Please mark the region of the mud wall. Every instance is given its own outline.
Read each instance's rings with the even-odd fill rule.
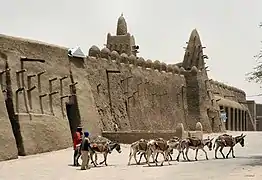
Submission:
[[[182,87],[185,83],[184,75],[177,73],[162,71],[152,68],[146,68],[144,65],[140,66],[129,63],[129,59],[119,58],[114,60],[110,58],[110,59],[89,56],[87,60],[87,73],[90,84],[91,84],[96,103],[97,108],[100,114],[103,126],[103,130],[108,131],[113,130],[115,124],[117,125],[120,131],[135,130],[170,130],[175,129],[177,123],[183,123],[187,127],[186,118],[187,120],[187,115],[186,94],[182,95]],[[110,87],[108,92],[108,84],[106,70],[113,70],[121,72],[119,73],[108,73]],[[110,91],[111,98],[112,114],[110,108],[109,91]],[[148,67],[153,64],[151,61]]]
[[[81,114],[82,125],[94,135],[100,133],[100,129],[98,124],[99,118],[97,111],[95,109],[94,101],[88,80],[85,77],[84,67],[80,66],[78,62],[74,63],[70,63],[67,54],[67,48],[60,47],[29,40],[0,35],[0,50],[6,53],[9,64],[13,94],[14,108],[15,113],[20,126],[21,141],[18,150],[18,155],[25,155],[61,149],[72,145],[71,133],[69,123],[66,112],[65,103],[70,103],[74,95],[71,91],[70,85],[72,84],[69,71],[70,64],[75,83],[78,82],[76,90],[79,95],[78,103]],[[23,57],[45,60],[45,63],[37,62],[25,62],[22,68],[20,58]],[[5,62],[1,59],[0,64],[0,70],[5,70]],[[67,76],[60,85],[60,79]],[[64,97],[61,104],[61,96],[68,96],[71,98]],[[6,86],[3,80],[2,86],[4,90]],[[21,68],[25,71],[22,78]],[[43,101],[40,106],[40,96]],[[5,126],[0,126],[1,130],[5,128]],[[10,136],[7,134],[0,134],[4,136]],[[31,84],[27,81],[31,78]],[[12,128],[8,130],[12,133]],[[3,104],[2,108],[6,108]],[[19,79],[17,74],[20,74]],[[75,123],[74,127],[78,126]],[[40,82],[38,77],[40,77]]]
[[[201,139],[203,138],[203,128],[201,122],[196,122],[194,131],[185,131],[184,127],[182,123],[178,123],[178,124],[175,129],[171,130],[167,130],[149,131],[140,130],[122,131],[117,132],[109,131],[104,131],[102,132],[102,136],[108,138],[109,140],[119,142],[119,143],[130,144],[140,139],[146,139],[148,140],[158,138],[162,138],[166,140],[170,140],[169,139],[174,137],[178,137],[182,139],[189,137],[197,137]]]
[[[246,95],[244,91],[240,89],[230,86],[227,85],[211,79],[209,80],[210,82],[213,93],[225,98],[230,99],[237,102],[244,103],[245,103],[246,99]]]
[[[229,124],[227,129],[234,130],[248,130],[252,131],[256,129],[255,127],[255,123],[253,119],[252,115],[248,106],[248,102],[246,99],[246,95],[244,91],[240,89],[212,80],[209,80],[211,87],[212,94],[215,95],[215,101],[216,99],[218,105],[226,109],[234,109],[240,111],[245,111],[243,112],[247,115],[241,115],[244,117],[242,117],[238,115],[228,115],[231,116],[236,116],[236,122],[235,122],[230,125]],[[241,124],[242,122],[243,120],[245,125],[239,125],[239,123]],[[227,115],[229,112],[228,110]],[[234,125],[232,124],[237,123]],[[229,120],[232,121],[234,120]]]
[[[158,138],[160,137],[166,140],[168,140],[173,137],[175,136],[177,137],[181,137],[181,134],[180,134],[175,131],[164,131],[154,132],[136,131],[127,131],[115,132],[109,131],[105,131],[101,134],[104,135],[102,136],[114,141],[126,144],[130,144],[138,140],[143,139],[148,139],[146,140]]]
[[[22,137],[17,139],[18,143],[18,155],[26,155],[61,149],[72,145],[71,133],[80,124],[94,136],[99,134],[103,131],[138,131],[142,132],[173,131],[180,122],[186,130],[194,130],[196,122],[201,122],[204,132],[221,131],[217,104],[213,104],[209,89],[216,89],[208,79],[205,70],[198,70],[195,66],[186,71],[175,65],[167,65],[158,61],[147,60],[123,53],[120,55],[115,51],[105,48],[100,51],[96,46],[90,47],[88,58],[68,58],[67,48],[47,44],[40,42],[0,35],[0,50],[6,54],[10,70],[14,106],[15,118],[20,127],[18,134]],[[0,60],[0,70],[6,69],[6,62]],[[232,92],[241,99],[245,98],[241,92]],[[6,89],[5,81],[2,81],[1,89]],[[2,134],[8,139],[10,135]],[[21,66],[21,59],[25,61]],[[39,60],[33,62],[29,59]],[[1,107],[5,110],[5,106]]]

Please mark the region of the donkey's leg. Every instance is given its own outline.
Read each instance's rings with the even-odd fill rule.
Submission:
[[[146,153],[147,152],[142,152],[140,156],[140,158],[138,162],[139,165],[141,162],[142,157],[144,156],[145,162],[147,160]]]
[[[199,150],[197,147],[195,155],[195,160],[198,161],[197,157],[198,153],[198,149]]]
[[[161,165],[162,167],[164,162],[165,162],[167,155],[166,157],[166,153],[162,152],[161,154],[163,155],[163,162],[162,160]]]
[[[146,162],[148,165],[149,167],[150,165],[150,161],[149,163],[150,156],[152,152],[149,150],[145,153],[147,153],[147,157]]]
[[[206,151],[203,147],[201,150],[205,153],[206,157],[206,160],[208,160],[208,156]]]
[[[187,146],[186,151],[187,152],[185,152],[187,160],[190,161],[189,157],[188,159],[188,154],[189,148]]]
[[[141,153],[140,156],[139,160],[137,164],[140,164],[142,157],[144,154],[145,153]]]
[[[95,163],[98,164],[97,162],[98,158],[97,153],[94,153],[95,157]]]
[[[224,146],[221,146],[220,150],[219,150],[225,160],[225,155],[223,154],[223,150]]]
[[[155,160],[155,162],[159,162],[157,161],[159,153],[157,152]]]
[[[157,162],[155,156],[156,158],[156,152],[153,152],[152,156],[153,158],[153,162],[155,162],[156,166],[158,166]]]
[[[233,146],[232,149],[232,157],[235,158]]]
[[[133,151],[133,156],[135,160],[136,164],[138,164],[137,158],[136,157],[137,151],[135,151],[134,153]]]
[[[103,153],[104,159],[104,160],[99,163],[100,165],[107,162],[106,161],[105,155],[107,155],[107,152],[105,152]]]
[[[144,156],[145,160],[147,160],[146,153],[145,151]]]
[[[215,158],[218,159],[217,154],[217,152],[219,148],[219,146],[217,144],[215,151]]]
[[[170,155],[167,151],[163,153],[164,159],[165,160],[169,161],[168,162],[168,165],[170,165],[170,162],[168,156]]]
[[[167,162],[168,160],[168,165],[170,165],[170,162],[168,158],[168,154],[164,154],[166,155]],[[172,157],[170,153],[169,156],[170,154],[170,159],[172,162]]]
[[[172,156],[169,152],[168,155],[171,161],[172,161]],[[168,160],[168,157],[167,158]]]
[[[231,146],[230,149],[226,156],[227,160],[228,159],[230,152],[231,154],[232,148]]]
[[[182,151],[183,159],[186,160],[185,154],[184,151]]]
[[[107,161],[107,157],[108,153],[106,153],[108,152],[104,153],[104,157],[105,165],[108,166]]]
[[[94,162],[93,158],[93,155],[97,153],[94,153],[90,152],[90,157],[91,161],[94,165],[95,168],[97,166],[96,159]],[[97,158],[97,156],[94,157]]]
[[[179,161],[180,153],[181,155],[181,150],[179,150],[176,160]]]
[[[132,158],[132,153],[133,153],[135,152],[131,149],[133,148],[130,148],[129,158],[128,163],[129,166]]]
[[[152,159],[152,163],[156,162],[155,159],[156,154],[151,153],[153,154],[151,154]]]

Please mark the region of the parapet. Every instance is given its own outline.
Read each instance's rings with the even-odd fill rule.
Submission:
[[[160,61],[156,60],[153,62],[153,69],[160,71],[161,71],[161,67],[160,69],[161,65]]]
[[[144,67],[145,67],[145,63],[146,64],[144,59],[141,57],[139,57],[137,61],[137,66]]]
[[[112,51],[111,54],[111,58],[112,60],[116,60],[119,59],[120,56],[117,51]]]
[[[120,56],[120,63],[129,64],[128,55],[126,53],[122,53]]]
[[[167,72],[167,64],[163,62],[162,61],[161,65],[160,69],[161,67],[161,71],[163,71]]]
[[[180,68],[175,64],[167,64],[158,60],[153,61],[149,59],[145,61],[143,57],[137,57],[132,54],[130,56],[125,53],[120,54],[116,51],[112,51],[112,53],[109,48],[105,47],[104,48],[100,50],[97,46],[93,45],[89,50],[88,54],[90,57],[97,58],[97,59],[102,58],[110,61],[111,60],[117,62],[115,63],[119,63],[136,66],[140,67],[144,69],[144,68],[158,71],[162,73],[167,73],[181,75],[183,76],[182,72],[185,72],[184,68]],[[194,72],[198,71],[196,67],[192,72]]]
[[[145,63],[145,68],[148,68],[153,69],[153,64],[152,60],[148,59]]]
[[[129,56],[129,64],[132,64],[136,66],[137,62],[137,59],[136,58],[133,54]]]
[[[105,49],[104,47],[101,51],[101,57],[104,58],[109,59],[111,57],[111,53],[109,49],[105,47]]]
[[[244,96],[246,96],[246,93],[242,90],[232,86],[230,86],[220,82],[212,80],[211,78],[209,81],[211,84],[216,86],[220,88],[226,89],[230,91],[234,91],[232,92],[238,93]]]
[[[97,46],[93,45],[89,50],[89,51],[88,55],[92,57],[100,57],[101,52],[100,51],[100,50]]]

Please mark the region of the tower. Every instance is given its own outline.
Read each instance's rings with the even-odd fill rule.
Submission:
[[[136,56],[138,52],[139,46],[135,45],[135,40],[134,36],[131,36],[130,33],[127,32],[127,24],[125,19],[123,16],[123,14],[120,14],[122,15],[118,18],[117,25],[116,33],[115,37],[114,35],[112,36],[109,32],[107,35],[107,42],[106,47],[112,51],[117,51],[120,55],[121,53],[125,53],[128,55],[132,55],[132,54]]]
[[[207,56],[203,55],[203,49],[199,34],[198,33],[196,29],[193,29],[190,36],[184,57],[184,59],[182,65],[184,69],[189,70],[194,66],[199,69],[201,69],[201,70],[205,68],[205,65],[204,58]]]

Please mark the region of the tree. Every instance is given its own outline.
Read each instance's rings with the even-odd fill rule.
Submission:
[[[253,71],[249,73],[247,73],[247,80],[250,81],[248,82],[253,81],[257,83],[262,83],[262,62],[260,60],[262,57],[262,50],[261,48],[257,55],[254,56],[258,62],[258,65],[254,67]],[[259,25],[260,29],[262,26],[262,21]],[[262,44],[262,41],[261,42]]]

